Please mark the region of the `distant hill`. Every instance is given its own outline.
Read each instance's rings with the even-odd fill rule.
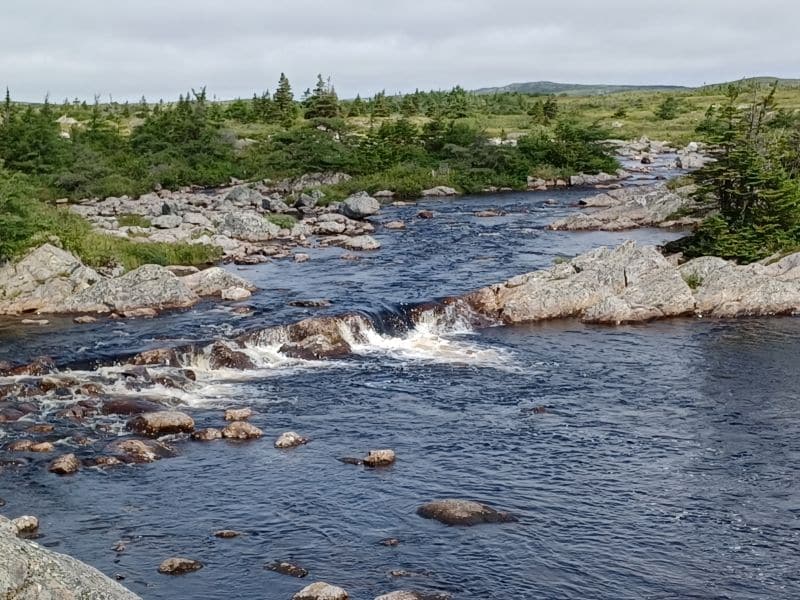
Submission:
[[[490,87],[473,90],[478,94],[508,93],[515,92],[530,94],[542,94],[547,95],[554,94],[579,95],[599,95],[630,91],[686,91],[692,88],[680,86],[660,85],[619,85],[597,84],[580,84],[560,83],[544,81],[537,82],[515,83],[500,87]]]
[[[745,85],[751,84],[762,85],[770,85],[777,81],[779,82],[779,87],[795,88],[800,86],[800,79],[791,79],[768,76],[761,76],[757,77],[744,78],[740,80],[736,80],[731,82],[726,82],[714,84],[710,84],[702,86],[697,89],[706,89],[729,85],[729,83],[741,83]]]

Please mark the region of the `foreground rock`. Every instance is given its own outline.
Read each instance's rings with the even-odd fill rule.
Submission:
[[[628,242],[614,249],[602,247],[550,268],[515,277],[502,284],[487,287],[467,295],[464,299],[476,312],[508,324],[567,318],[579,318],[588,323],[617,324],[688,315],[724,317],[794,314],[800,311],[800,253],[788,256],[770,265],[757,264],[742,266],[713,257],[698,258],[679,266],[666,258],[654,247]]]
[[[552,223],[549,228],[553,230],[598,230],[617,231],[641,227],[688,227],[700,222],[707,215],[707,208],[698,205],[691,197],[694,187],[688,186],[672,192],[663,184],[643,188],[631,187],[614,190],[586,199],[583,203],[588,210],[573,214]]]
[[[493,508],[477,502],[458,499],[445,499],[430,502],[420,507],[416,512],[424,518],[437,520],[448,525],[456,525],[469,526],[486,523],[500,523],[513,522],[518,519],[509,513],[498,511]]]
[[[227,439],[242,440],[248,440],[260,438],[263,434],[262,430],[251,424],[244,421],[234,421],[222,430],[222,436]]]
[[[134,594],[93,568],[71,557],[47,550],[32,542],[17,538],[14,529],[4,517],[0,518],[0,598],[19,600],[69,600],[73,599],[110,600],[140,600],[139,596]]]
[[[345,590],[339,587],[323,582],[315,582],[299,591],[293,596],[293,600],[349,600],[349,595]]]

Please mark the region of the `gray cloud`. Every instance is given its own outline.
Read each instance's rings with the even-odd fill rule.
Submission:
[[[669,83],[693,85],[755,75],[799,76],[800,37],[794,32],[800,19],[800,4],[795,0],[765,0],[759,4],[722,0],[605,0],[561,0],[557,3],[526,0],[407,0],[390,4],[379,0],[224,0],[140,0],[126,3],[95,0],[5,0],[0,25],[0,85],[8,85],[17,99],[40,100],[48,91],[53,99],[113,94],[115,98],[171,98],[190,88],[204,85],[218,97],[246,96],[274,85],[281,70],[286,72],[298,92],[314,84],[317,73],[330,74],[342,96],[369,95],[383,88],[390,92],[449,87],[458,83],[469,88],[543,79],[578,83]]]

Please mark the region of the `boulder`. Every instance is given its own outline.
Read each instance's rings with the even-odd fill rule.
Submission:
[[[265,569],[285,575],[297,578],[303,578],[308,575],[308,571],[304,568],[298,565],[285,561],[275,561],[266,565],[265,564]]]
[[[445,499],[430,502],[418,508],[417,514],[426,519],[434,519],[448,525],[454,525],[469,526],[486,523],[503,523],[517,521],[516,517],[506,512],[502,512],[483,504],[474,501],[458,499]]]
[[[380,203],[374,198],[363,192],[349,197],[341,203],[339,210],[342,214],[351,219],[363,219],[378,213],[380,209]]]
[[[363,465],[370,467],[383,467],[392,465],[396,460],[396,455],[394,451],[390,449],[383,449],[379,450],[371,450],[363,460]]]
[[[293,596],[292,600],[349,600],[349,594],[343,589],[324,582],[315,582],[299,591]]]
[[[126,463],[149,463],[154,462],[163,458],[168,458],[176,456],[176,452],[172,447],[154,440],[145,440],[129,438],[114,440],[105,447],[104,452]]]
[[[218,224],[218,232],[233,239],[251,242],[264,242],[278,237],[280,233],[280,227],[272,223],[257,212],[249,211],[226,212]]]
[[[158,348],[139,353],[132,358],[130,362],[133,365],[152,365],[175,366],[180,366],[181,362],[176,350],[171,348]]]
[[[289,206],[280,198],[280,197],[270,196],[272,197],[265,198],[262,203],[262,207],[265,211],[273,213],[285,213],[291,210]]]
[[[224,202],[238,206],[255,205],[260,205],[263,200],[262,195],[254,189],[247,186],[241,186],[233,188],[224,198]]]
[[[451,187],[445,186],[437,186],[432,188],[428,189],[422,191],[421,195],[424,197],[441,197],[454,196],[458,195],[458,191]]]
[[[21,537],[31,536],[37,533],[39,526],[39,522],[38,517],[27,515],[12,519],[10,524],[14,531],[16,536]]]
[[[293,448],[308,443],[308,438],[301,436],[295,432],[291,431],[290,432],[286,432],[280,435],[274,444],[276,448],[284,449]]]
[[[244,288],[240,287],[232,287],[226,289],[222,291],[221,295],[221,299],[225,301],[240,301],[244,300],[248,298],[252,295],[250,291]]]
[[[433,219],[435,215],[433,211],[429,210],[422,210],[417,213],[417,217],[421,219]]]
[[[160,411],[158,412],[150,412],[141,414],[128,421],[127,428],[137,433],[153,437],[160,437],[166,435],[180,433],[191,433],[194,429],[194,420],[187,414],[177,411]]]
[[[144,308],[164,309],[189,307],[197,303],[198,297],[184,282],[165,268],[157,265],[145,265],[118,278],[103,280],[71,297],[62,306],[58,312],[96,312],[105,313],[113,311],[121,312]]]
[[[161,563],[158,569],[159,573],[171,575],[180,575],[196,571],[203,568],[203,564],[198,561],[192,559],[180,557],[173,557],[165,560]]]
[[[236,288],[248,291],[254,291],[256,288],[252,283],[241,277],[225,270],[219,267],[212,267],[181,278],[182,283],[199,296],[220,296],[227,290],[236,289]]]
[[[406,228],[406,223],[401,220],[394,220],[385,223],[384,228],[391,230],[400,230]]]
[[[59,475],[67,475],[76,473],[80,468],[81,463],[73,453],[69,453],[58,457],[51,462],[49,466],[49,471]]]
[[[246,407],[245,408],[235,409],[226,409],[224,415],[225,421],[244,421],[249,419],[253,414],[252,408]]]
[[[75,294],[87,289],[102,279],[98,273],[82,264],[75,256],[50,244],[45,244],[30,252],[18,262],[0,266],[0,314],[16,314],[32,311],[47,313],[61,312],[64,303]]]
[[[223,368],[241,370],[250,370],[256,367],[254,362],[242,351],[233,349],[228,345],[222,342],[217,342],[208,349],[208,354],[209,368],[214,370]]]
[[[191,435],[191,439],[198,441],[212,441],[217,440],[222,438],[222,431],[216,428],[207,428],[203,429],[194,431]]]
[[[399,590],[376,597],[375,600],[450,600],[451,598],[450,594],[436,592],[432,593],[426,593],[404,590]]]
[[[229,530],[220,530],[213,532],[213,536],[222,539],[230,539],[241,536],[240,532],[233,530]]]
[[[222,430],[222,436],[227,439],[244,440],[248,440],[260,438],[263,434],[262,430],[249,423],[242,421],[236,421],[231,423]]]
[[[318,360],[343,357],[351,354],[351,348],[349,344],[342,339],[332,341],[326,336],[320,334],[318,335],[312,335],[297,342],[288,342],[284,344],[279,348],[279,352],[288,357],[303,360]]]
[[[73,558],[44,548],[33,542],[17,538],[14,528],[0,516],[0,555],[2,559],[0,566],[0,597],[18,600],[71,600],[76,599],[117,600],[142,600],[134,594],[93,568]]]
[[[326,241],[329,245],[333,245],[345,248],[349,250],[365,251],[378,250],[382,245],[373,237],[366,235],[359,236],[352,237],[344,236],[337,236]]]
[[[159,229],[171,229],[179,227],[183,223],[183,219],[179,216],[170,214],[166,214],[155,218],[151,221],[153,226]]]

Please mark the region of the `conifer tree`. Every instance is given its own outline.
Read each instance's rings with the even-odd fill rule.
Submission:
[[[277,121],[285,127],[289,128],[294,123],[297,113],[297,108],[294,101],[294,97],[289,80],[284,73],[281,73],[276,91],[273,97],[273,101],[275,109],[275,116]]]

